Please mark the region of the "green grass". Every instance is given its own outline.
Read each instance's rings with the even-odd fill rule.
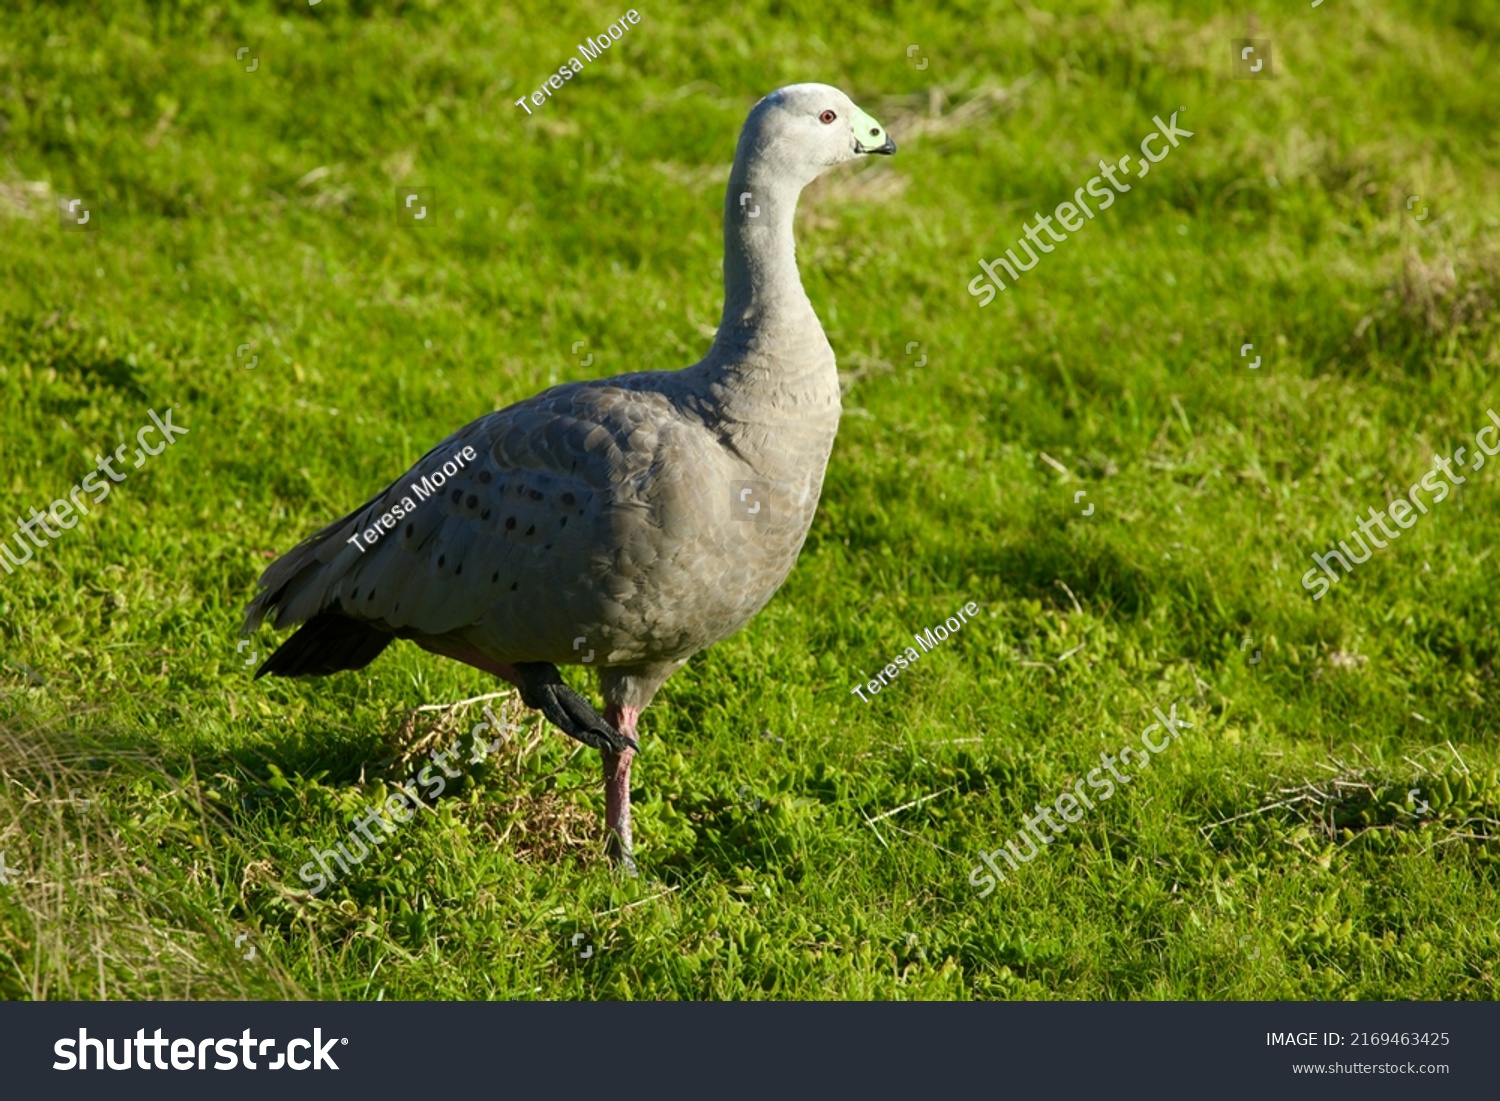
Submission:
[[[716,21],[649,7],[623,40],[529,117],[516,105],[619,8],[437,3],[21,4],[0,43],[0,517],[46,506],[167,405],[188,432],[0,589],[0,853],[21,873],[0,890],[0,994],[12,998],[1500,998],[1500,802],[1495,565],[1500,464],[1483,470],[1316,603],[1298,583],[1309,559],[1474,436],[1500,398],[1500,110],[1490,77],[1500,4],[1279,4],[1254,31],[1210,3],[1005,5],[751,3]],[[252,682],[237,626],[266,561],[384,485],[451,429],[557,381],[694,362],[719,315],[720,201],[739,124],[759,94],[807,78],[838,84],[893,133],[900,155],[826,177],[804,195],[797,229],[803,278],[849,382],[842,428],[807,549],[783,590],[743,632],[690,662],[647,712],[635,786],[639,880],[619,879],[602,859],[597,759],[535,725],[317,899],[296,876],[311,844],[327,849],[460,718],[412,709],[495,690],[481,673],[398,644],[367,671],[310,682]],[[1197,724],[1169,752],[986,899],[968,884],[971,867],[1176,698]],[[985,309],[964,288],[990,258],[1174,110],[1193,137]],[[867,704],[849,694],[912,638],[972,600],[981,616]],[[1272,38],[1275,80],[1229,79],[1231,38]],[[436,189],[431,228],[398,226],[395,190],[405,183]],[[78,192],[97,204],[92,231],[61,233],[53,198]]]

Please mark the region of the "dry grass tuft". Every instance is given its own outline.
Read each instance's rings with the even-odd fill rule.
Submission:
[[[120,997],[237,999],[249,996],[238,979],[235,912],[240,895],[229,870],[243,863],[231,824],[206,800],[190,765],[186,776],[140,747],[90,743],[56,722],[13,713],[0,724],[0,853],[16,872],[0,890],[0,998],[42,1000],[104,1000]],[[271,968],[272,981],[287,998],[303,996],[295,982]],[[169,837],[181,846],[171,860],[151,859]],[[245,859],[243,878],[252,878],[256,865]]]

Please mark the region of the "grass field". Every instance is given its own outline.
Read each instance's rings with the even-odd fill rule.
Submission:
[[[1493,999],[1500,996],[1500,761],[1496,559],[1500,463],[1460,472],[1466,481],[1317,601],[1300,581],[1320,554],[1474,438],[1500,400],[1500,108],[1491,77],[1500,3],[1277,3],[1252,27],[1209,3],[931,4],[640,7],[641,23],[530,115],[515,105],[622,10],[534,3],[20,3],[0,36],[0,536],[59,497],[166,408],[187,431],[14,574],[0,572],[0,776],[0,995],[9,998]],[[721,200],[739,124],[760,94],[802,79],[836,83],[888,128],[900,151],[824,177],[804,194],[797,228],[802,276],[847,378],[844,418],[812,535],[787,585],[746,630],[690,662],[647,711],[635,779],[638,880],[615,875],[603,857],[598,756],[524,714],[523,730],[327,891],[312,898],[296,870],[479,714],[477,704],[417,712],[503,688],[477,671],[398,644],[366,671],[307,681],[250,680],[277,638],[267,629],[239,650],[241,612],[268,560],[380,489],[453,428],[556,382],[695,362],[720,310]],[[1174,112],[1193,136],[984,308],[965,288],[989,259]],[[984,898],[969,880],[981,858],[1174,704],[1193,728]],[[973,601],[980,614],[866,703],[851,693],[923,631]],[[1232,79],[1234,38],[1271,40],[1273,79]],[[421,229],[398,216],[400,187],[433,197]],[[69,232],[56,203],[83,196],[91,222]]]

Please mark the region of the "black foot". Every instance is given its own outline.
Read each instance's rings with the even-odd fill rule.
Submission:
[[[621,734],[605,721],[586,700],[563,682],[555,665],[543,662],[517,663],[513,666],[522,676],[521,697],[526,706],[541,711],[546,718],[566,734],[589,746],[618,753],[627,748],[638,749],[637,743]]]

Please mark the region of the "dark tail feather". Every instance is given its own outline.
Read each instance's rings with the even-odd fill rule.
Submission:
[[[395,636],[335,612],[322,612],[310,619],[271,655],[255,674],[256,679],[268,674],[278,676],[322,676],[345,670],[358,670],[370,664],[393,640]]]

